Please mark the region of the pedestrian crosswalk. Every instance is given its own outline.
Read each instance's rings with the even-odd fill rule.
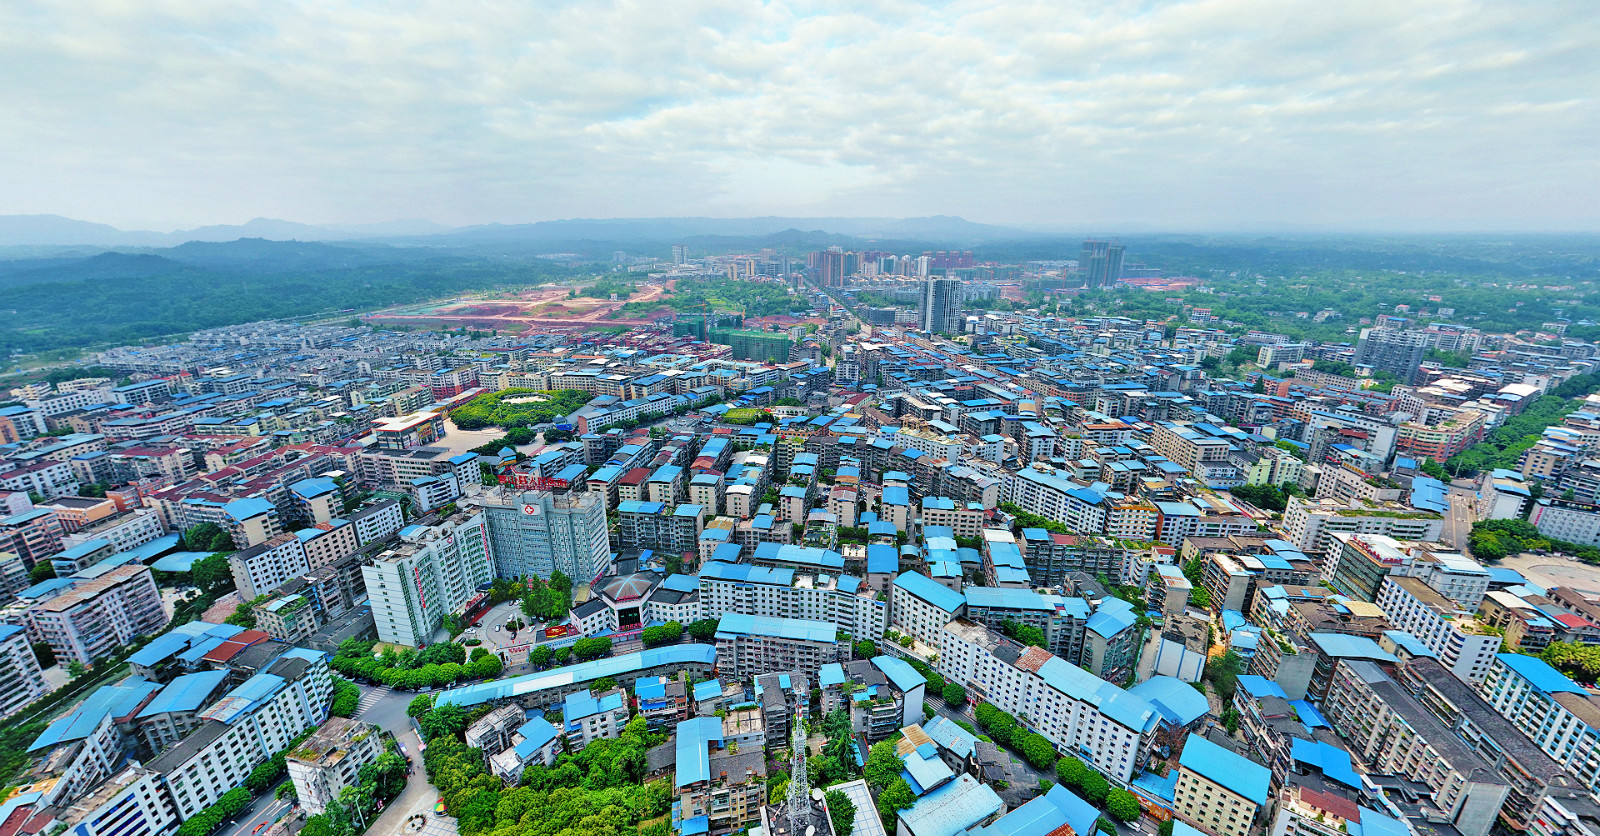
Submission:
[[[386,686],[378,686],[364,692],[358,704],[354,715],[358,717],[363,713],[392,692],[392,689]]]

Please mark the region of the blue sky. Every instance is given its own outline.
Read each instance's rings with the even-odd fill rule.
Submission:
[[[954,214],[976,221],[1103,230],[1600,230],[1600,17],[1588,3],[1205,0],[1201,2],[721,2],[229,2],[23,2],[0,3],[0,214],[54,213],[132,228],[164,229],[269,216],[313,223],[359,223],[418,217],[450,225],[589,217],[798,215],[903,216]]]

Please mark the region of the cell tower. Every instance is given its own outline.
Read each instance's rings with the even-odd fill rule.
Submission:
[[[791,775],[787,797],[787,813],[790,826],[789,833],[793,836],[806,836],[807,829],[811,825],[809,780],[806,770],[806,738],[803,721],[803,712],[798,710],[793,720],[793,731],[791,737]]]

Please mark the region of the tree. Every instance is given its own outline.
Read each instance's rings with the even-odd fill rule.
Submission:
[[[434,698],[431,694],[420,694],[412,699],[408,705],[406,712],[407,716],[414,718],[419,718],[433,708]]]
[[[874,792],[880,792],[887,788],[899,775],[902,768],[902,763],[895,751],[895,744],[891,741],[885,740],[875,744],[869,749],[869,754],[864,767],[864,776]]]
[[[1109,792],[1110,788],[1108,780],[1097,772],[1092,770],[1088,772],[1081,788],[1081,793],[1085,799],[1098,806],[1103,804]]]
[[[191,577],[195,585],[205,596],[215,598],[235,588],[231,567],[228,563],[226,554],[219,552],[197,560],[191,566]]]
[[[686,629],[691,638],[700,643],[706,643],[713,640],[717,631],[719,622],[717,619],[702,619],[690,623]]]
[[[1056,760],[1057,754],[1053,746],[1046,738],[1036,733],[1025,733],[1016,742],[1016,747],[1028,762],[1037,769],[1045,769]]]
[[[41,560],[30,570],[29,577],[31,583],[37,584],[50,579],[56,578],[57,574],[52,563],[47,560]]]
[[[82,676],[88,672],[88,668],[77,660],[71,660],[68,664],[68,671],[70,676],[74,679]]]
[[[1002,621],[1001,629],[1004,634],[1025,645],[1043,648],[1047,647],[1046,637],[1041,629],[1035,626],[1022,624],[1010,619]]]
[[[1063,786],[1072,790],[1080,790],[1089,772],[1086,765],[1078,758],[1071,756],[1064,756],[1058,760],[1056,767],[1057,780]]]
[[[1141,807],[1136,797],[1130,792],[1120,788],[1109,790],[1105,800],[1106,811],[1115,819],[1122,822],[1134,822],[1141,816]]]
[[[352,682],[341,677],[333,677],[334,691],[329,711],[333,716],[346,718],[353,717],[358,706],[361,696],[359,688]]]
[[[578,640],[572,647],[572,654],[580,660],[591,660],[600,658],[610,654],[612,647],[612,642],[610,638],[602,637],[598,638],[587,638]]]
[[[841,790],[830,790],[825,793],[824,798],[830,821],[835,836],[850,836],[853,829],[853,824],[856,810],[855,806]]]
[[[551,647],[547,645],[539,645],[532,649],[529,654],[529,664],[536,668],[542,668],[550,662],[553,653]]]
[[[47,669],[55,666],[57,662],[53,649],[47,642],[38,642],[32,644],[32,648],[37,659],[41,669]]]
[[[958,683],[950,682],[945,685],[942,692],[942,696],[946,703],[955,706],[965,705],[967,697],[966,689]]]
[[[1158,832],[1157,836],[1172,836],[1175,827],[1173,819],[1169,819],[1162,822],[1158,827]]]
[[[641,634],[641,641],[646,648],[654,647],[659,645],[677,643],[681,639],[683,632],[683,626],[678,621],[672,621],[663,625],[645,628]]]
[[[181,537],[181,548],[186,551],[205,552],[231,552],[236,549],[231,535],[215,523],[203,523],[187,530]]]
[[[1600,646],[1590,645],[1572,642],[1556,642],[1549,645],[1540,656],[1545,662],[1580,681],[1593,684],[1600,676]]]
[[[1245,672],[1245,660],[1235,651],[1229,650],[1223,656],[1214,658],[1205,665],[1205,678],[1211,682],[1224,704],[1230,702],[1237,687],[1238,676]]]
[[[895,828],[896,817],[899,811],[911,807],[915,802],[915,797],[909,785],[904,778],[897,776],[894,780],[876,799],[885,828],[892,832]]]
[[[430,742],[439,737],[459,735],[467,726],[468,715],[465,709],[456,705],[436,706],[417,719],[424,738]]]

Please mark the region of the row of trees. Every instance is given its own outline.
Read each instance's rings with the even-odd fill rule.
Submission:
[[[1037,769],[1046,769],[1056,761],[1057,753],[1048,739],[1018,723],[1016,718],[988,703],[980,703],[974,711],[974,718],[996,744],[1014,750]]]
[[[641,643],[647,648],[676,643],[681,640],[683,633],[683,626],[678,621],[670,621],[663,625],[648,627],[641,632]]]
[[[1281,513],[1286,510],[1291,496],[1306,496],[1305,492],[1296,484],[1291,482],[1285,482],[1280,486],[1266,485],[1238,485],[1228,490],[1232,495],[1264,510]]]
[[[1093,804],[1103,809],[1114,819],[1124,822],[1136,821],[1141,813],[1141,807],[1136,797],[1129,791],[1119,788],[1112,788],[1106,778],[1090,768],[1080,759],[1070,756],[1063,756],[1056,762],[1055,773],[1059,784],[1076,793]]]
[[[1024,528],[1040,528],[1052,533],[1075,533],[1063,524],[1026,511],[1016,504],[1008,502],[1001,502],[999,508],[1014,517],[1017,526]]]
[[[1580,681],[1593,685],[1600,679],[1600,646],[1571,642],[1557,642],[1550,645],[1539,655],[1544,661]]]
[[[1494,519],[1474,522],[1469,533],[1468,547],[1473,556],[1484,561],[1499,560],[1522,552],[1538,550],[1562,552],[1573,555],[1585,563],[1600,565],[1600,548],[1568,542],[1543,535],[1531,522],[1519,519]]]
[[[488,679],[500,675],[502,663],[498,656],[481,647],[473,649],[469,661],[466,648],[451,642],[436,643],[420,651],[408,648],[398,651],[390,648],[377,657],[371,655],[374,642],[346,639],[329,664],[334,670],[346,676],[379,683],[389,687],[405,690],[445,686],[463,679]]]

